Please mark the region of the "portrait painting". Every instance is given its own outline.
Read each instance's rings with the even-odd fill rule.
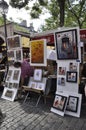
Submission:
[[[57,95],[56,93],[53,105],[54,108],[60,110],[60,111],[64,111],[65,106],[67,99],[67,97],[61,95]]]
[[[60,60],[71,59],[77,59],[78,57],[78,47],[77,49],[78,44],[77,39],[78,41],[77,36],[77,29],[72,29],[68,30],[65,30],[60,32],[56,32],[55,34],[55,38],[56,42],[55,41],[56,47],[57,58]]]
[[[77,63],[70,62],[69,66],[69,70],[72,71],[77,71],[77,65],[78,67]]]
[[[23,54],[22,49],[16,49],[15,52],[16,50],[15,55],[16,55],[15,58],[16,56],[16,61],[21,61],[19,62],[23,61]]]
[[[34,40],[30,42],[30,56],[31,54],[30,63],[31,65],[40,66],[46,66],[47,62],[47,57],[46,59],[47,55],[47,51],[46,47],[47,49],[46,44],[46,40],[44,39],[40,39],[42,40]]]

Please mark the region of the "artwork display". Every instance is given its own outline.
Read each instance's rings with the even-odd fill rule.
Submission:
[[[17,89],[11,89],[7,87],[4,87],[4,90],[2,95],[1,98],[11,101],[14,101],[15,98],[17,93]]]
[[[58,32],[55,33],[56,44],[55,42],[56,45],[57,57],[59,60],[72,59],[77,59],[78,57],[78,50],[77,45],[78,47],[77,38],[77,30],[76,29],[72,29],[70,30],[69,30]]]
[[[21,36],[17,35],[9,37],[7,39],[7,44],[8,50],[13,49],[20,47],[21,47],[21,39],[20,41]]]
[[[34,72],[34,80],[37,81],[41,81],[42,79],[42,69],[35,69]]]
[[[30,52],[31,56],[30,60],[30,64],[36,66],[46,66],[47,64],[47,51],[46,47],[47,49],[46,44],[46,40],[42,39],[40,40],[35,40],[31,41],[30,46]]]
[[[72,82],[76,83],[77,81],[77,72],[75,72],[67,71],[67,80],[66,78],[67,82]]]
[[[37,89],[39,90],[43,90],[44,92],[45,88],[45,84],[43,83],[37,83]]]

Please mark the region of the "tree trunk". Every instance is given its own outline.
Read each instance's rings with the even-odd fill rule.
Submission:
[[[60,12],[60,24],[59,22],[60,27],[63,27],[64,25],[64,21],[65,9],[65,0],[57,0],[59,4]]]

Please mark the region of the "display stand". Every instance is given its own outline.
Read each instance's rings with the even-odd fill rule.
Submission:
[[[8,51],[7,49],[8,59],[9,67],[8,72],[6,76],[6,78],[4,88],[3,93],[1,97],[2,98],[10,101],[14,101],[16,97],[19,87],[20,77],[21,73],[21,69],[19,66],[18,68],[14,67],[14,63],[17,62],[22,62],[23,60],[23,55],[21,45],[21,36],[17,35],[9,37],[7,39],[7,45]]]
[[[26,95],[23,103],[25,103],[27,99],[27,97],[28,97],[30,92],[34,92],[38,94],[39,94],[39,96],[37,100],[36,105],[37,106],[42,96],[44,95],[45,91],[47,78],[42,78],[42,80],[40,81],[34,81],[34,77],[30,77],[29,82],[27,86],[23,86],[23,89],[27,91],[28,91],[27,95]]]
[[[82,95],[80,94],[78,94],[79,84],[79,65],[81,60],[81,56],[79,44],[80,41],[79,36],[79,28],[69,28],[71,29],[66,29],[55,32],[55,38],[56,42],[55,44],[57,55],[57,61],[58,65],[57,70],[57,89],[54,102],[58,102],[56,106],[54,108],[54,104],[53,107],[51,109],[52,112],[54,112],[63,116],[66,114],[77,117],[80,117],[80,113],[81,105]],[[61,113],[62,110],[61,109],[57,110],[60,105],[63,107],[64,102],[66,102],[64,107],[65,109],[62,114]],[[63,97],[66,93],[67,97],[67,100]],[[63,104],[61,104],[61,99],[63,99]],[[59,95],[61,96],[56,96]]]

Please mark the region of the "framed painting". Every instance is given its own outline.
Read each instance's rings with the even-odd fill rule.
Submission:
[[[67,98],[67,97],[61,95],[57,95],[56,93],[53,105],[54,108],[60,110],[60,111],[64,111],[65,105]]]
[[[18,61],[22,62],[23,60],[23,54],[22,49],[16,49],[15,52],[15,60]]]
[[[8,50],[13,49],[20,47],[21,47],[21,36],[20,35],[17,35],[9,37],[7,39],[7,46]]]
[[[7,72],[6,82],[12,81],[13,73],[13,68],[9,67],[8,74]]]
[[[19,82],[20,78],[21,70],[20,68],[18,69],[14,69],[13,78],[13,82]]]
[[[57,56],[57,59],[62,60],[68,59],[66,60],[71,59],[77,59],[78,57],[78,42],[77,29],[71,29],[69,30],[65,30],[58,32],[55,33],[55,40],[56,40],[55,44]]]
[[[2,95],[1,98],[11,101],[14,101],[15,98],[17,93],[17,89],[12,89],[5,87]]]
[[[59,115],[64,116],[67,103],[68,99],[68,95],[69,94],[65,93],[56,92],[56,94],[54,100],[53,105],[51,109],[51,111]]]
[[[35,69],[34,72],[34,80],[37,81],[41,81],[42,79],[42,69]]]
[[[30,42],[30,57],[31,55],[30,60],[30,64],[36,66],[46,66],[47,64],[47,53],[46,40],[44,39],[40,39],[42,40],[34,40]]]
[[[82,94],[72,93],[71,92],[67,94],[70,96],[68,96],[68,100],[65,112],[65,114],[70,115],[76,117],[80,117],[81,107],[82,98]]]
[[[74,96],[70,96],[69,94],[67,105],[66,110],[73,112],[77,112],[78,105],[79,97]]]
[[[68,82],[72,82],[76,83],[77,81],[77,72],[75,72],[67,71],[67,75],[66,80]]]

